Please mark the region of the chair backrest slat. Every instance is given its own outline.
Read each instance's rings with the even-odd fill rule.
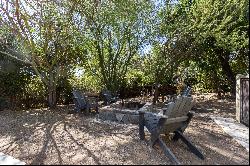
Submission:
[[[173,113],[173,117],[177,117],[183,114],[183,110],[185,109],[184,106],[186,105],[187,99],[188,98],[184,97],[180,96],[179,98],[183,98],[181,100],[181,102],[178,109],[174,111],[176,112]],[[176,99],[179,100],[181,99]]]
[[[187,86],[181,94],[181,96],[188,96],[192,94],[190,94],[191,92],[191,87],[189,86]]]
[[[167,113],[167,115],[169,118],[176,117],[175,115],[177,111],[178,113],[179,109],[179,108],[182,103],[183,98],[182,97],[178,97],[174,104],[174,107],[170,113]]]
[[[192,104],[192,98],[190,97],[181,97],[183,98],[182,103],[180,106],[178,111],[176,111],[175,116],[177,117],[187,115],[187,113],[191,110]]]
[[[190,103],[186,105],[186,109],[188,112],[191,111],[192,108],[194,104],[194,100],[193,102],[192,97],[190,97]]]
[[[171,114],[171,113],[175,107],[175,103],[173,102],[169,102],[167,105],[167,109],[166,110],[163,114],[167,116],[170,114]]]

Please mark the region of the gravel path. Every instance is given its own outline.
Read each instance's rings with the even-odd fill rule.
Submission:
[[[89,117],[80,116],[76,114],[69,114],[57,111],[50,111],[46,110],[42,111],[37,110],[33,110],[29,112],[23,111],[24,112],[4,111],[0,112],[0,152],[10,155],[29,164],[112,164],[167,164],[170,162],[163,155],[156,153],[156,149],[152,149],[144,143],[140,141],[137,134],[138,128],[136,125],[125,125],[105,122],[103,123],[98,121],[93,118]]]
[[[103,121],[97,120],[93,117],[80,116],[79,114],[68,114],[68,108],[63,107],[53,111],[42,109],[35,109],[27,111],[10,111],[6,110],[0,112],[0,151],[15,158],[25,162],[27,164],[96,164],[108,164],[112,165],[117,164],[147,165],[172,164],[167,157],[165,157],[158,147],[152,148],[143,141],[139,141],[138,129],[138,125],[132,125],[118,124],[114,122]],[[224,165],[239,164],[249,164],[249,154],[244,148],[228,135],[208,116],[199,117],[196,113],[185,133],[196,146],[201,150],[205,157],[205,160],[201,160],[191,153],[181,141],[175,142],[169,141],[167,137],[163,137],[167,145],[181,162],[183,164],[193,165],[194,164],[220,164]]]
[[[244,147],[245,147],[248,152],[249,152],[249,128],[244,125],[240,123],[235,121],[234,119],[230,118],[223,118],[215,116],[211,116],[211,117],[216,123],[222,127],[225,132],[231,136],[239,143]]]

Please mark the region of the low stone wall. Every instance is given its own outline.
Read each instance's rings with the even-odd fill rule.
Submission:
[[[143,107],[137,110],[123,109],[114,108],[109,106],[106,106],[100,109],[103,111],[100,111],[98,115],[97,115],[99,119],[104,120],[115,121],[120,123],[129,124],[138,124],[139,122],[139,110],[145,110],[149,109],[149,107],[153,104],[151,103],[146,103]]]

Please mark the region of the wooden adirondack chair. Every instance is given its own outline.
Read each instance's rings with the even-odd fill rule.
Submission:
[[[145,139],[144,126],[147,128],[151,135],[151,139],[150,144],[152,146],[156,144],[154,143],[159,143],[160,146],[163,150],[166,156],[170,158],[175,164],[180,164],[180,162],[166,145],[160,137],[160,134],[165,134],[174,133],[173,141],[178,141],[176,140],[180,139],[188,146],[191,151],[192,152],[198,156],[199,158],[204,159],[204,157],[200,151],[196,148],[194,144],[191,143],[187,137],[183,135],[183,133],[188,126],[189,122],[190,122],[193,115],[190,111],[193,105],[191,97],[183,96],[179,96],[175,102],[171,102],[167,105],[167,109],[163,109],[163,111],[157,114],[145,111],[139,111],[139,131],[140,139],[143,140]]]
[[[97,102],[93,103],[89,102],[87,98],[88,97],[84,97],[86,96],[82,95],[80,91],[76,90],[75,90],[71,93],[73,93],[73,99],[75,106],[75,110],[76,112],[80,112],[82,110],[87,111],[85,112],[90,113],[90,109],[93,108],[95,109],[96,113],[98,113],[98,104]]]
[[[104,104],[107,105],[108,105],[117,101],[118,99],[118,97],[116,97],[112,96],[111,92],[108,90],[103,90],[101,93],[102,98],[103,96]]]

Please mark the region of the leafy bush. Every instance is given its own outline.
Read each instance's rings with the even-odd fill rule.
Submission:
[[[41,77],[33,76],[32,76],[29,82],[30,83],[27,83],[24,89],[21,100],[22,104],[23,107],[28,108],[41,107],[46,105],[46,91],[45,87],[40,78]]]
[[[19,69],[14,71],[8,72],[0,72],[0,92],[2,100],[2,102],[4,98],[5,103],[12,103],[5,107],[13,107],[20,106],[21,102],[20,101],[22,100],[26,85],[30,82],[31,78],[30,80],[31,75],[23,68],[21,68]]]

